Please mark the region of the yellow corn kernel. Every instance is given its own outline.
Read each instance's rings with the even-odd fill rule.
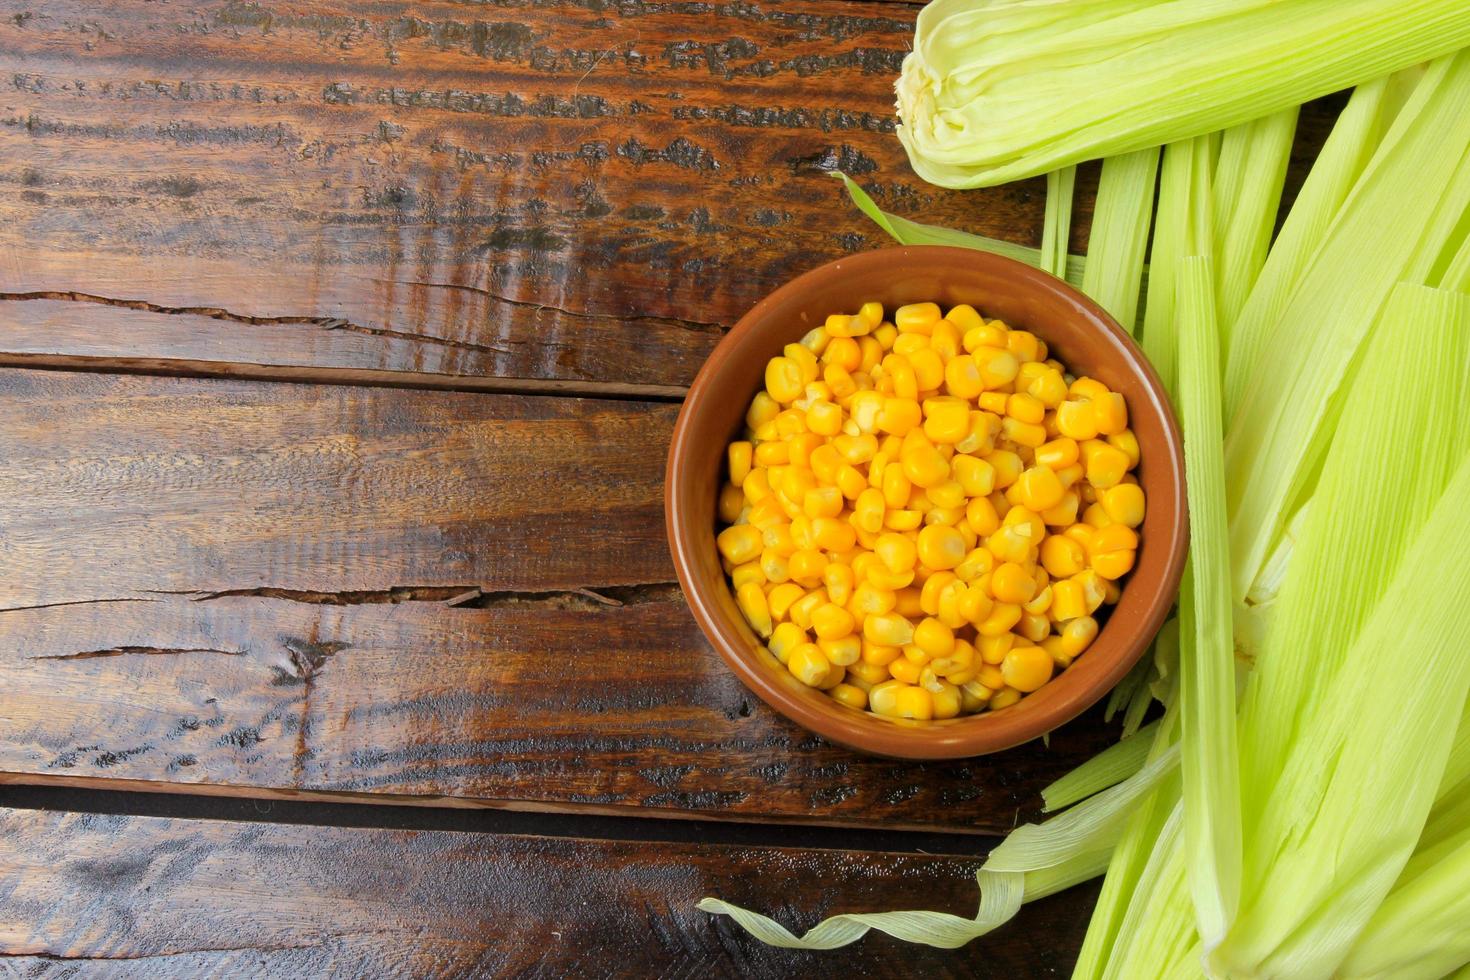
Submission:
[[[1006,708],[1019,702],[1023,696],[1021,692],[1011,687],[1005,687],[994,694],[990,700],[988,706],[991,711],[996,711]]]
[[[1002,422],[1002,436],[1018,446],[1024,446],[1033,449],[1047,442],[1047,433],[1042,425],[1022,422],[1008,415]]]
[[[993,636],[1002,633],[1007,633],[1018,624],[1023,614],[1021,607],[1017,604],[996,602],[987,618],[975,626],[980,636]]]
[[[815,643],[804,643],[791,651],[786,666],[791,674],[808,686],[819,687],[826,682],[833,666]]]
[[[732,442],[727,449],[727,463],[730,482],[738,487],[750,472],[753,459],[753,447],[751,442],[744,440]]]
[[[1028,693],[1037,690],[1051,679],[1054,663],[1049,654],[1038,646],[1027,645],[1013,648],[1007,655],[1001,666],[1001,673],[1007,685],[1015,690]]]
[[[924,615],[922,605],[922,585],[897,589],[895,593],[896,600],[894,610],[897,614],[910,619],[920,618]]]
[[[1054,470],[1044,465],[1038,465],[1023,471],[1013,487],[1015,501],[1029,509],[1036,512],[1046,511],[1062,502],[1067,492],[1058,479]]]
[[[1053,594],[1050,611],[1051,617],[1058,622],[1063,622],[1087,615],[1088,613],[1082,585],[1074,579],[1069,578],[1053,583],[1051,587]]]
[[[909,355],[909,361],[919,392],[938,390],[944,384],[945,366],[938,352],[929,347]]]
[[[816,589],[805,594],[791,605],[788,611],[789,620],[805,630],[812,628],[811,616],[814,611],[827,603],[828,599],[823,589]]]
[[[893,322],[901,332],[918,332],[927,334],[932,330],[933,326],[941,317],[941,312],[938,306],[931,302],[903,305],[894,311]]]
[[[736,594],[737,604],[748,623],[761,637],[769,637],[773,629],[773,624],[766,596],[760,584],[751,581],[737,588]]]
[[[978,655],[973,645],[965,639],[957,638],[950,653],[943,657],[937,657],[930,663],[934,670],[940,675],[958,684],[964,681],[953,681],[954,675],[975,670],[979,664]]]
[[[748,524],[728,527],[717,536],[717,546],[721,554],[731,562],[737,564],[743,564],[757,558],[763,547],[763,537],[760,530]]]
[[[946,317],[935,324],[930,339],[930,348],[940,359],[940,384],[943,380],[943,365],[949,360],[958,355],[961,349],[961,331]]]
[[[792,605],[806,594],[805,589],[795,583],[788,582],[774,586],[767,595],[768,605],[774,620],[782,621],[787,619]]]
[[[844,607],[848,604],[854,591],[855,577],[852,567],[830,561],[823,574],[823,582],[831,602]]]
[[[1096,528],[1084,523],[1078,523],[1069,527],[1063,532],[1064,536],[1077,542],[1085,549],[1089,548],[1092,539],[1096,532]]]
[[[806,425],[811,433],[829,437],[837,435],[841,430],[843,419],[843,412],[839,406],[829,401],[816,401],[806,409]]]
[[[1041,616],[1049,610],[1053,596],[1052,585],[1048,583],[1036,592],[1032,599],[1023,604],[1023,610],[1026,614]]]
[[[816,641],[819,647],[830,662],[843,667],[851,666],[859,661],[863,642],[859,636],[850,633],[844,636],[833,638],[821,637]]]
[[[861,372],[870,374],[880,362],[885,352],[890,349],[897,334],[896,329],[890,324],[885,323],[873,331],[872,336],[859,338],[859,343],[862,359],[859,367]]]
[[[967,503],[967,495],[963,486],[958,480],[952,479],[927,488],[925,492],[929,501],[937,508],[950,509],[959,508],[963,517],[963,509]]]
[[[843,497],[849,500],[855,500],[868,486],[866,478],[853,465],[843,464],[838,471],[836,479],[836,486]]]
[[[871,433],[877,430],[878,422],[883,410],[885,399],[883,395],[875,391],[859,391],[852,396],[849,408],[850,416],[862,433]]]
[[[923,669],[923,665],[907,657],[900,657],[888,665],[888,671],[892,677],[907,684],[917,684]]]
[[[1124,551],[1116,551],[1093,555],[1090,561],[1092,569],[1105,580],[1116,580],[1127,574],[1132,568],[1135,562],[1136,552],[1129,550]]]
[[[1004,416],[1009,402],[1009,395],[1002,391],[988,391],[983,393],[976,399],[979,408],[984,411],[999,416]]]
[[[963,700],[959,688],[953,683],[941,682],[938,690],[929,691],[931,699],[932,718],[939,720],[957,717],[962,712]]]
[[[1051,535],[1043,540],[1040,551],[1040,560],[1043,568],[1054,578],[1066,578],[1078,573],[1085,567],[1086,557],[1084,546],[1073,539],[1060,535]]]
[[[800,343],[786,344],[783,350],[783,355],[797,365],[801,376],[803,388],[820,377],[820,366],[816,355],[808,348]]]
[[[761,442],[753,448],[753,460],[756,466],[768,468],[772,466],[784,465],[789,462],[790,448],[785,441]]]
[[[863,633],[865,638],[876,644],[887,646],[901,647],[913,641],[914,626],[904,617],[891,613],[882,615],[868,616],[863,625]]]
[[[980,635],[976,638],[976,649],[984,665],[998,666],[1014,644],[1016,637],[1008,631],[1003,633],[991,636]],[[981,680],[985,679],[982,673]]]
[[[774,523],[762,530],[764,550],[783,557],[788,557],[798,549],[792,533],[792,526],[788,523]]]
[[[1024,563],[1030,560],[1034,548],[1038,546],[1041,539],[1032,535],[1032,529],[1027,525],[1004,525],[986,538],[986,546],[998,561],[1005,562]]]
[[[802,512],[810,518],[836,518],[843,510],[843,498],[841,492],[835,487],[827,487],[817,487],[807,490],[802,497]]]
[[[896,717],[897,697],[898,691],[907,686],[903,682],[896,680],[889,680],[875,684],[868,694],[870,708],[874,712],[885,717]]]
[[[812,531],[814,542],[818,548],[832,552],[848,552],[856,546],[856,533],[852,525],[836,518],[815,518],[812,523]]]
[[[1016,453],[1005,450],[995,450],[986,457],[986,461],[990,463],[995,472],[995,487],[999,490],[1003,490],[1011,486],[1019,478],[1025,467],[1021,459]]]
[[[1060,632],[1060,649],[1074,659],[1084,652],[1095,639],[1099,631],[1099,624],[1090,615],[1076,618],[1068,622]]]
[[[1036,448],[1034,459],[1037,464],[1057,470],[1070,466],[1079,460],[1079,445],[1074,439],[1064,437],[1047,442]]]
[[[788,574],[792,580],[808,588],[819,585],[829,561],[818,549],[803,548],[793,552],[788,561]]]
[[[1038,644],[1051,658],[1057,670],[1062,670],[1069,667],[1074,658],[1063,649],[1063,643],[1061,635],[1053,635],[1045,638]]]
[[[855,618],[842,606],[830,601],[815,609],[811,615],[811,627],[820,639],[836,639],[851,635],[855,627]]]
[[[1102,605],[1106,595],[1106,582],[1094,570],[1088,569],[1071,578],[1081,586],[1087,614],[1092,614]]]
[[[906,357],[896,354],[888,354],[882,362],[883,373],[880,379],[892,386],[888,389],[894,397],[907,401],[917,401],[919,388],[916,375],[910,362]]]
[[[939,444],[954,444],[964,439],[970,430],[970,406],[968,402],[952,396],[926,398],[922,406],[925,417],[923,432],[933,442]]]
[[[960,686],[962,711],[966,713],[976,713],[984,709],[994,692],[976,680],[972,680]]]
[[[774,421],[775,417],[781,412],[780,405],[765,392],[761,391],[755,395],[746,415],[746,422],[749,429],[755,430]]]
[[[1054,409],[1066,399],[1067,386],[1061,373],[1053,368],[1044,367],[1029,381],[1024,390],[1037,399],[1048,409]]]
[[[1006,347],[1020,361],[1036,361],[1040,360],[1041,349],[1037,337],[1029,332],[1020,330],[1011,330],[1006,339]]]
[[[732,524],[739,519],[746,503],[743,491],[737,486],[725,483],[721,488],[718,500],[717,510],[719,518],[723,523]]]
[[[758,563],[762,581],[774,584],[786,583],[790,579],[788,558],[771,549],[767,548],[763,551]],[[738,586],[744,583],[739,579],[732,572],[732,583]],[[749,566],[738,566],[737,571],[741,568]]]
[[[1013,631],[1033,643],[1038,643],[1049,635],[1051,630],[1051,622],[1045,615],[1023,612],[1021,619]]]
[[[801,396],[806,382],[803,376],[801,366],[789,357],[773,357],[767,364],[765,371],[765,380],[766,390],[772,399],[781,404],[789,404]]]
[[[972,401],[985,390],[985,381],[973,355],[966,354],[957,356],[949,361],[945,368],[945,389],[949,395]]]
[[[1085,472],[1083,466],[1079,463],[1075,463],[1057,470],[1057,477],[1064,487],[1071,488],[1082,480]]]
[[[1082,513],[1082,522],[1095,530],[1101,529],[1114,524],[1112,519],[1100,504],[1092,503]]]
[[[1027,393],[1017,392],[1009,395],[1007,399],[1006,415],[1023,423],[1035,425],[1040,425],[1045,416],[1045,407],[1040,400]]]
[[[854,435],[842,434],[833,438],[829,447],[840,457],[840,462],[844,461],[848,464],[858,465],[870,461],[878,450],[878,440],[873,434],[862,434]],[[812,468],[816,469],[815,459]]]
[[[828,316],[823,326],[824,331],[833,338],[850,338],[870,332],[871,328],[863,318],[850,316],[843,314],[833,314]]]
[[[893,717],[917,720],[931,720],[934,716],[934,708],[932,696],[929,691],[914,685],[906,685],[895,693]]]
[[[1067,490],[1058,504],[1039,513],[1046,525],[1054,527],[1068,527],[1077,521],[1080,502],[1079,494],[1071,490]]]
[[[1129,460],[1129,468],[1137,467],[1140,457],[1140,451],[1136,436],[1131,430],[1126,429],[1119,433],[1107,435],[1107,443],[1125,453]]]
[[[918,560],[926,567],[936,570],[946,570],[954,568],[964,559],[967,551],[963,537],[952,527],[941,524],[933,524],[924,528],[918,534],[915,552]]]
[[[902,436],[920,424],[922,420],[922,413],[918,402],[912,397],[886,397],[877,418],[877,428],[881,431],[895,435]]]
[[[951,461],[951,471],[954,478],[959,484],[966,496],[973,497],[985,496],[994,491],[995,479],[995,471],[993,466],[985,460],[966,454],[957,454]]]
[[[737,590],[747,584],[752,583],[762,587],[768,581],[760,561],[758,560],[733,567],[730,572],[731,582]]]
[[[882,480],[882,490],[885,503],[889,508],[902,508],[907,505],[914,485],[901,467],[889,465],[884,468]]]
[[[910,643],[902,648],[903,657],[914,665],[922,668],[928,664],[932,658],[931,654],[919,646],[915,643]]]
[[[1098,500],[1109,517],[1119,525],[1135,528],[1142,523],[1145,513],[1145,498],[1143,490],[1135,484],[1122,483],[1102,491]]]
[[[981,666],[977,671],[977,680],[991,689],[997,689],[1005,687],[1004,677],[999,666],[1003,661],[1004,657],[994,665],[987,663]],[[1007,646],[1007,654],[1011,647]]]
[[[1114,392],[1108,392],[1103,395],[1091,398],[1096,425],[1099,433],[1104,436],[1121,433],[1127,428],[1128,420],[1125,400],[1121,394]]]
[[[966,510],[966,521],[977,534],[988,537],[1000,528],[1000,519],[993,504],[987,497],[978,496],[971,499]]]
[[[926,617],[914,629],[914,643],[931,657],[947,657],[954,649],[956,640],[953,631],[939,620],[932,617]]]
[[[984,547],[970,549],[963,561],[954,570],[954,574],[962,581],[967,583],[975,581],[978,577],[989,574],[993,569],[995,562],[994,556]]]
[[[920,609],[924,615],[934,616],[938,614],[939,606],[939,598],[944,589],[958,580],[954,573],[946,571],[937,571],[924,582],[920,595]]]
[[[1056,409],[1056,423],[1058,431],[1065,436],[1079,441],[1093,439],[1098,435],[1097,423],[1092,404],[1086,401],[1068,400],[1061,403]]]
[[[870,301],[862,304],[856,317],[860,319],[871,329],[876,329],[884,320],[884,310],[881,303],[874,301]]]
[[[788,662],[791,651],[808,641],[807,635],[801,628],[790,622],[782,622],[774,627],[767,645],[774,656],[784,665]]]
[[[1022,604],[1032,599],[1037,588],[1033,576],[1018,564],[1007,560],[996,567],[990,578],[990,590],[995,599],[1004,603]]]
[[[863,710],[867,707],[868,694],[860,688],[848,683],[839,683],[828,692],[831,697],[839,703],[856,710]]]
[[[1106,489],[1117,485],[1126,473],[1129,467],[1128,457],[1120,450],[1098,440],[1090,440],[1082,445],[1081,450],[1088,482],[1098,489]]]
[[[881,490],[870,488],[862,491],[856,499],[851,520],[854,526],[860,530],[875,533],[879,532],[883,525],[885,502]]]
[[[1011,351],[997,347],[982,346],[970,353],[986,390],[994,390],[1011,383],[1015,378],[1021,362]]]
[[[1069,388],[1069,393],[1075,399],[1094,400],[1105,396],[1111,392],[1105,385],[1095,379],[1082,375],[1072,382]]]
[[[861,661],[865,663],[878,666],[887,667],[902,655],[902,648],[897,646],[891,646],[873,643],[865,638],[862,638]]]
[[[927,488],[948,480],[950,476],[950,464],[932,444],[908,446],[901,455],[901,460],[903,475],[914,485]]]
[[[884,526],[890,530],[900,532],[916,530],[923,523],[923,512],[910,509],[891,509],[885,512],[884,521]]]
[[[849,337],[832,337],[820,359],[830,367],[838,367],[850,377],[850,373],[858,370],[862,360],[861,348],[857,341]],[[832,381],[826,377],[824,370],[824,379],[832,386]]]
[[[898,533],[886,533],[879,537],[875,552],[887,568],[896,572],[912,569],[918,557],[915,543],[905,535]]]
[[[926,349],[930,346],[930,335],[915,333],[900,333],[892,345],[892,352],[908,358],[913,354]]]
[[[967,304],[960,304],[951,308],[944,318],[956,327],[962,334],[983,324],[983,320],[978,312],[971,306]]]
[[[1096,531],[1088,546],[1089,554],[1094,555],[1120,551],[1133,550],[1138,547],[1139,539],[1137,533],[1124,524],[1111,524]]]

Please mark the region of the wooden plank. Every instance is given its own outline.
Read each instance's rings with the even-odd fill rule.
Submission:
[[[813,953],[766,948],[729,923],[692,907],[706,893],[768,909],[800,928],[831,912],[923,907],[970,916],[976,907],[975,859],[759,847],[581,840],[425,831],[383,831],[0,810],[0,968],[27,977],[62,976],[80,968],[89,976],[319,976],[453,975],[703,977],[746,976],[1044,976],[1067,971],[1081,943],[1095,887],[1084,887],[1035,903],[1004,929],[952,952],[912,946],[875,934],[836,952]]]
[[[67,300],[71,315],[0,302],[0,347],[14,331],[19,350],[44,326],[53,353],[95,350],[100,336],[126,337],[135,356],[380,369],[435,374],[686,385],[724,328],[780,282],[829,258],[885,240],[850,205],[827,171],[843,167],[892,209],[985,233],[1035,240],[1043,207],[1039,180],[967,195],[930,188],[913,175],[893,134],[892,80],[911,41],[915,6],[802,0],[766,5],[555,0],[465,6],[448,0],[363,5],[340,0],[217,4],[203,9],[133,0],[100,6],[76,0],[39,0],[0,24],[0,294],[84,295],[163,311],[209,310],[196,336],[103,303]],[[331,317],[350,338],[324,337],[321,321]]]
[[[749,696],[700,636],[675,585],[662,535],[660,471],[673,405],[21,371],[0,371],[0,540],[10,573],[0,588],[0,772],[9,780],[247,795],[347,794],[361,799],[702,816],[999,832],[1035,810],[1039,788],[1116,737],[1092,718],[1011,753],[971,762],[921,765],[862,757],[811,738]]]

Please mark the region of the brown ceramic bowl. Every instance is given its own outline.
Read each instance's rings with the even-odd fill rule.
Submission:
[[[1185,561],[1187,522],[1181,442],[1172,410],[1155,373],[1131,338],[1098,306],[1059,279],[1012,260],[972,250],[943,247],[903,247],[871,251],[828,263],[781,287],[747,313],[712,353],[690,390],[674,430],[666,474],[666,522],[676,570],[694,616],[716,650],[751,690],[777,711],[830,741],[877,755],[919,759],[968,757],[1001,750],[1033,739],[1075,717],[1106,694],[1140,658],[1163,621],[1175,597]],[[793,678],[764,647],[738,611],[716,549],[716,496],[722,480],[726,443],[739,436],[748,404],[762,384],[765,362],[834,312],[847,312],[872,299],[890,309],[910,302],[969,303],[985,315],[1034,332],[1074,374],[1092,376],[1124,395],[1142,454],[1137,474],[1149,501],[1136,566],[1124,583],[1122,596],[1087,653],[1037,692],[1000,711],[931,722],[896,721],[847,708]]]

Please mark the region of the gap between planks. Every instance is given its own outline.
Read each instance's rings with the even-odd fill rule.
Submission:
[[[214,796],[196,787],[119,780],[113,789],[66,782],[66,776],[45,782],[14,783],[0,773],[0,807],[180,819],[198,819],[368,829],[408,829],[595,840],[787,847],[822,850],[906,853],[963,858],[983,857],[1000,838],[990,835],[902,827],[846,826],[754,820],[717,820],[671,813],[652,817],[630,814],[623,808],[545,809],[519,804],[504,808],[458,799],[385,799],[374,796],[345,800],[350,794],[293,793],[288,797],[239,798]]]

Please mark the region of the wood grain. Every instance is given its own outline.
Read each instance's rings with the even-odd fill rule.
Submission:
[[[0,378],[0,518],[8,575],[0,586],[0,769],[5,779],[236,794],[347,794],[366,799],[566,808],[999,832],[1036,807],[1039,788],[1116,737],[1094,719],[1067,727],[1050,741],[971,763],[920,765],[864,758],[809,737],[750,696],[702,639],[675,584],[662,534],[660,470],[675,407],[641,403],[5,370]]]
[[[87,976],[334,976],[719,977],[781,976],[1050,976],[1067,969],[1079,948],[1095,888],[1086,886],[1027,906],[1015,923],[955,951],[914,947],[875,933],[837,952],[815,953],[766,948],[729,923],[692,907],[707,893],[764,908],[802,929],[830,912],[922,907],[972,916],[977,902],[975,859],[736,846],[582,840],[426,831],[384,831],[0,810],[0,971],[30,977],[63,976],[81,968]]]
[[[23,348],[44,328],[55,354],[129,340],[134,356],[380,369],[426,374],[686,385],[723,329],[780,282],[827,259],[884,242],[826,173],[840,167],[863,181],[887,208],[968,229],[1034,242],[1043,206],[1039,180],[969,195],[935,190],[914,177],[894,136],[892,81],[911,38],[915,5],[795,0],[775,5],[579,0],[387,3],[218,1],[201,7],[130,0],[100,6],[75,0],[28,0],[0,24],[0,294],[89,297],[140,303],[154,312],[206,310],[213,321],[188,332],[94,302],[67,300],[71,316],[0,301],[0,346],[12,331]]]

